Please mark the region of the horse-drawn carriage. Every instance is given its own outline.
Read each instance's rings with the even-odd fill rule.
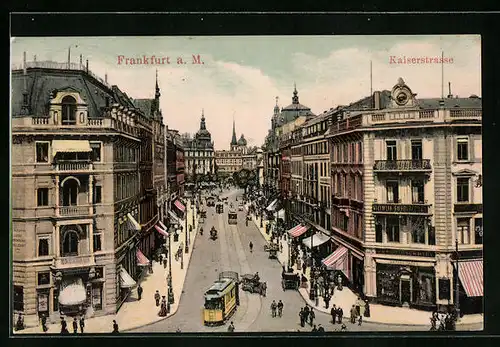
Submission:
[[[241,288],[243,291],[247,291],[251,293],[257,293],[263,296],[266,296],[267,283],[265,282],[260,282],[260,278],[259,278],[258,274],[246,274],[241,276],[241,281],[242,285]]]
[[[213,225],[210,231],[210,237],[212,240],[216,240],[217,238],[217,231]]]
[[[282,285],[283,291],[287,289],[289,289],[298,290],[300,283],[300,277],[298,273],[290,272],[283,272],[282,275]]]
[[[277,259],[277,254],[279,250],[279,245],[275,243],[271,243],[264,245],[264,251],[270,252],[269,253],[269,258],[272,259]]]

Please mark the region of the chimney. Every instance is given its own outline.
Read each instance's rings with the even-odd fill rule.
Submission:
[[[373,95],[373,102],[374,108],[375,110],[379,110],[381,108],[380,101],[380,91],[375,91]]]
[[[107,83],[107,73],[105,73],[105,83]]]

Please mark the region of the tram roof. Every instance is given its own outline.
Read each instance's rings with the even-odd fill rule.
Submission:
[[[213,285],[207,290],[206,294],[208,294],[207,297],[208,299],[208,296],[213,296],[213,294],[224,291],[231,283],[232,281],[233,283],[232,279],[226,278],[222,278],[221,280],[215,281]]]

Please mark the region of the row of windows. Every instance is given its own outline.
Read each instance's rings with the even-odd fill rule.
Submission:
[[[101,162],[102,142],[90,142],[90,146],[92,151],[89,153],[80,152],[68,153],[57,153],[58,159],[63,160],[90,160],[94,162]],[[36,157],[36,163],[48,163],[50,159],[50,142],[35,142]]]
[[[363,183],[361,175],[353,174],[338,173],[333,176],[334,180],[335,194],[338,197],[347,198],[360,201],[363,201]]]
[[[358,239],[362,239],[363,221],[362,214],[351,211],[347,213],[338,209],[334,209],[332,212],[332,222],[333,226],[341,230],[358,238]]]
[[[424,186],[424,181],[420,179],[411,180],[411,195],[412,203],[416,204],[417,203],[425,203]],[[387,203],[400,203],[401,201],[399,191],[399,181],[388,180],[386,183],[386,193],[387,191],[386,199]]]
[[[126,214],[119,216],[116,222],[117,227],[117,231],[114,236],[115,248],[120,246],[123,242],[129,239],[136,231],[130,220]],[[139,213],[137,208],[130,212],[131,216],[140,224]]]
[[[306,155],[312,155],[327,154],[329,153],[328,144],[326,141],[322,141],[324,142],[312,143],[314,144],[305,145],[301,148],[303,148],[303,154]]]
[[[66,206],[77,205],[77,189],[72,189],[68,183],[68,189],[62,189],[63,198],[62,205]],[[42,206],[49,206],[49,187],[37,188],[37,206],[41,207]],[[102,203],[102,186],[98,185],[94,185],[93,189],[93,204],[97,204]]]
[[[297,175],[302,175],[303,163],[300,161],[291,161],[292,174]]]
[[[315,134],[319,132],[326,131],[328,126],[328,123],[326,122],[319,122],[321,123],[317,123],[308,127],[303,128],[302,131],[303,136],[311,135]]]
[[[416,140],[411,140],[411,160],[423,160],[423,155],[422,140],[418,139],[414,139]],[[399,160],[398,159],[397,144],[397,140],[386,140],[386,160],[391,161]]]
[[[336,143],[332,145],[333,153],[332,158],[334,163],[363,163],[363,155],[362,142],[357,142],[341,143]]]
[[[114,182],[115,187],[115,200],[120,200],[135,196],[139,193],[139,180],[136,174],[116,174]]]
[[[214,155],[215,154],[211,151],[185,151],[185,155],[189,157],[213,157]]]

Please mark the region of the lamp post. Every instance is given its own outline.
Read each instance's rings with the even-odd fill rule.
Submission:
[[[455,287],[455,311],[456,317],[455,315],[455,319],[457,322],[460,314],[459,297],[459,257],[458,242],[458,238],[455,239],[456,259],[456,266]]]
[[[189,251],[189,233],[187,227],[187,203],[185,203],[185,213],[184,211],[185,217],[184,215],[185,228],[184,233],[185,231],[185,253],[188,253]],[[182,265],[182,260],[181,263]]]
[[[171,304],[175,303],[174,302],[174,298],[172,284],[172,259],[171,244],[172,240],[171,239],[171,233],[172,235],[171,231],[168,235],[168,248],[169,266],[168,273],[169,271],[168,284],[168,302]],[[178,227],[175,223],[174,228],[176,231]]]

